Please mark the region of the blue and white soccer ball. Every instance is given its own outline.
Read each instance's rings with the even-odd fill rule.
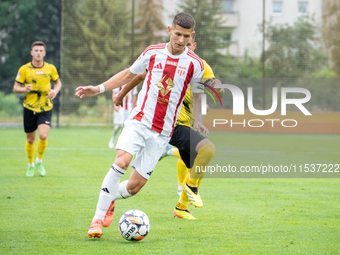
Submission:
[[[150,229],[150,222],[148,216],[143,212],[139,210],[133,209],[135,210],[130,210],[123,214],[119,221],[119,230],[123,238],[129,241],[139,241],[146,237]]]

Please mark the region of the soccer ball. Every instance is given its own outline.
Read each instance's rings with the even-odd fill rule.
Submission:
[[[133,209],[135,210],[130,210],[123,214],[119,221],[119,230],[123,238],[129,241],[139,241],[146,237],[150,229],[150,222],[148,216],[143,212],[139,210]]]

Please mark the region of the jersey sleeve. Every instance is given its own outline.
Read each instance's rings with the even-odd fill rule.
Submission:
[[[137,91],[137,87],[134,87],[133,89],[133,93],[131,94],[136,95],[138,94]]]
[[[119,87],[111,90],[113,91],[114,92],[120,93],[119,92]]]
[[[203,85],[199,83],[203,83],[204,81],[204,68],[203,71],[200,64],[197,60],[197,62],[195,65],[195,67],[193,77],[191,83],[192,93],[201,93],[205,92],[201,89],[199,88],[203,88]]]
[[[51,76],[52,81],[56,82],[54,81],[57,81],[59,78],[59,76],[56,68],[53,64],[52,67],[52,75],[51,73],[52,77]]]
[[[207,62],[203,60],[204,68],[204,81],[206,81],[212,78],[215,78],[212,68],[210,66]]]
[[[148,57],[148,53],[144,54],[144,51],[136,60],[130,68],[131,73],[136,74],[142,74],[147,68]]]
[[[15,81],[16,81],[21,84],[24,84],[26,79],[26,69],[23,65],[19,70],[16,77]]]

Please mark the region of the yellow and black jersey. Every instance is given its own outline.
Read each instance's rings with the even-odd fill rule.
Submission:
[[[194,121],[194,116],[192,106],[193,99],[193,95],[191,92],[191,86],[190,86],[184,98],[181,110],[179,116],[177,120],[176,125],[182,125],[190,127],[193,125]],[[211,68],[206,62],[206,61],[202,59],[202,60],[204,64],[204,82],[212,78],[215,78],[214,74]]]
[[[42,112],[51,110],[53,107],[52,103],[50,99],[46,97],[51,89],[51,80],[56,81],[60,78],[54,65],[44,62],[43,67],[38,68],[33,66],[31,62],[22,66],[19,70],[16,79],[17,82],[22,84],[25,86],[32,83],[32,90],[26,94],[23,104],[24,107],[35,112]]]

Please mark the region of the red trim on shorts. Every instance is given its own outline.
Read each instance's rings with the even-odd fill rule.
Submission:
[[[151,82],[152,72],[155,60],[156,54],[155,54],[151,56],[149,63],[148,71],[149,73],[147,81],[147,87],[146,94],[144,98],[143,105],[142,103],[141,111],[137,114],[135,115],[133,119],[135,119],[139,121],[141,121],[142,117],[144,116],[144,112],[143,111],[145,107],[146,99],[147,101],[148,93],[150,88]]]
[[[155,109],[154,117],[152,121],[153,124],[151,128],[156,131],[156,132],[161,133],[164,127],[165,121],[164,119],[167,112],[168,107],[169,103],[169,99],[172,91],[172,87],[170,91],[168,91],[164,96],[161,91],[160,89],[159,91],[157,101],[157,103]],[[179,58],[175,59],[168,56],[166,62],[165,60],[165,64],[162,76],[162,82],[164,89],[168,89],[169,85],[168,86],[167,81],[170,77],[171,78],[173,82],[177,67],[179,60]]]

